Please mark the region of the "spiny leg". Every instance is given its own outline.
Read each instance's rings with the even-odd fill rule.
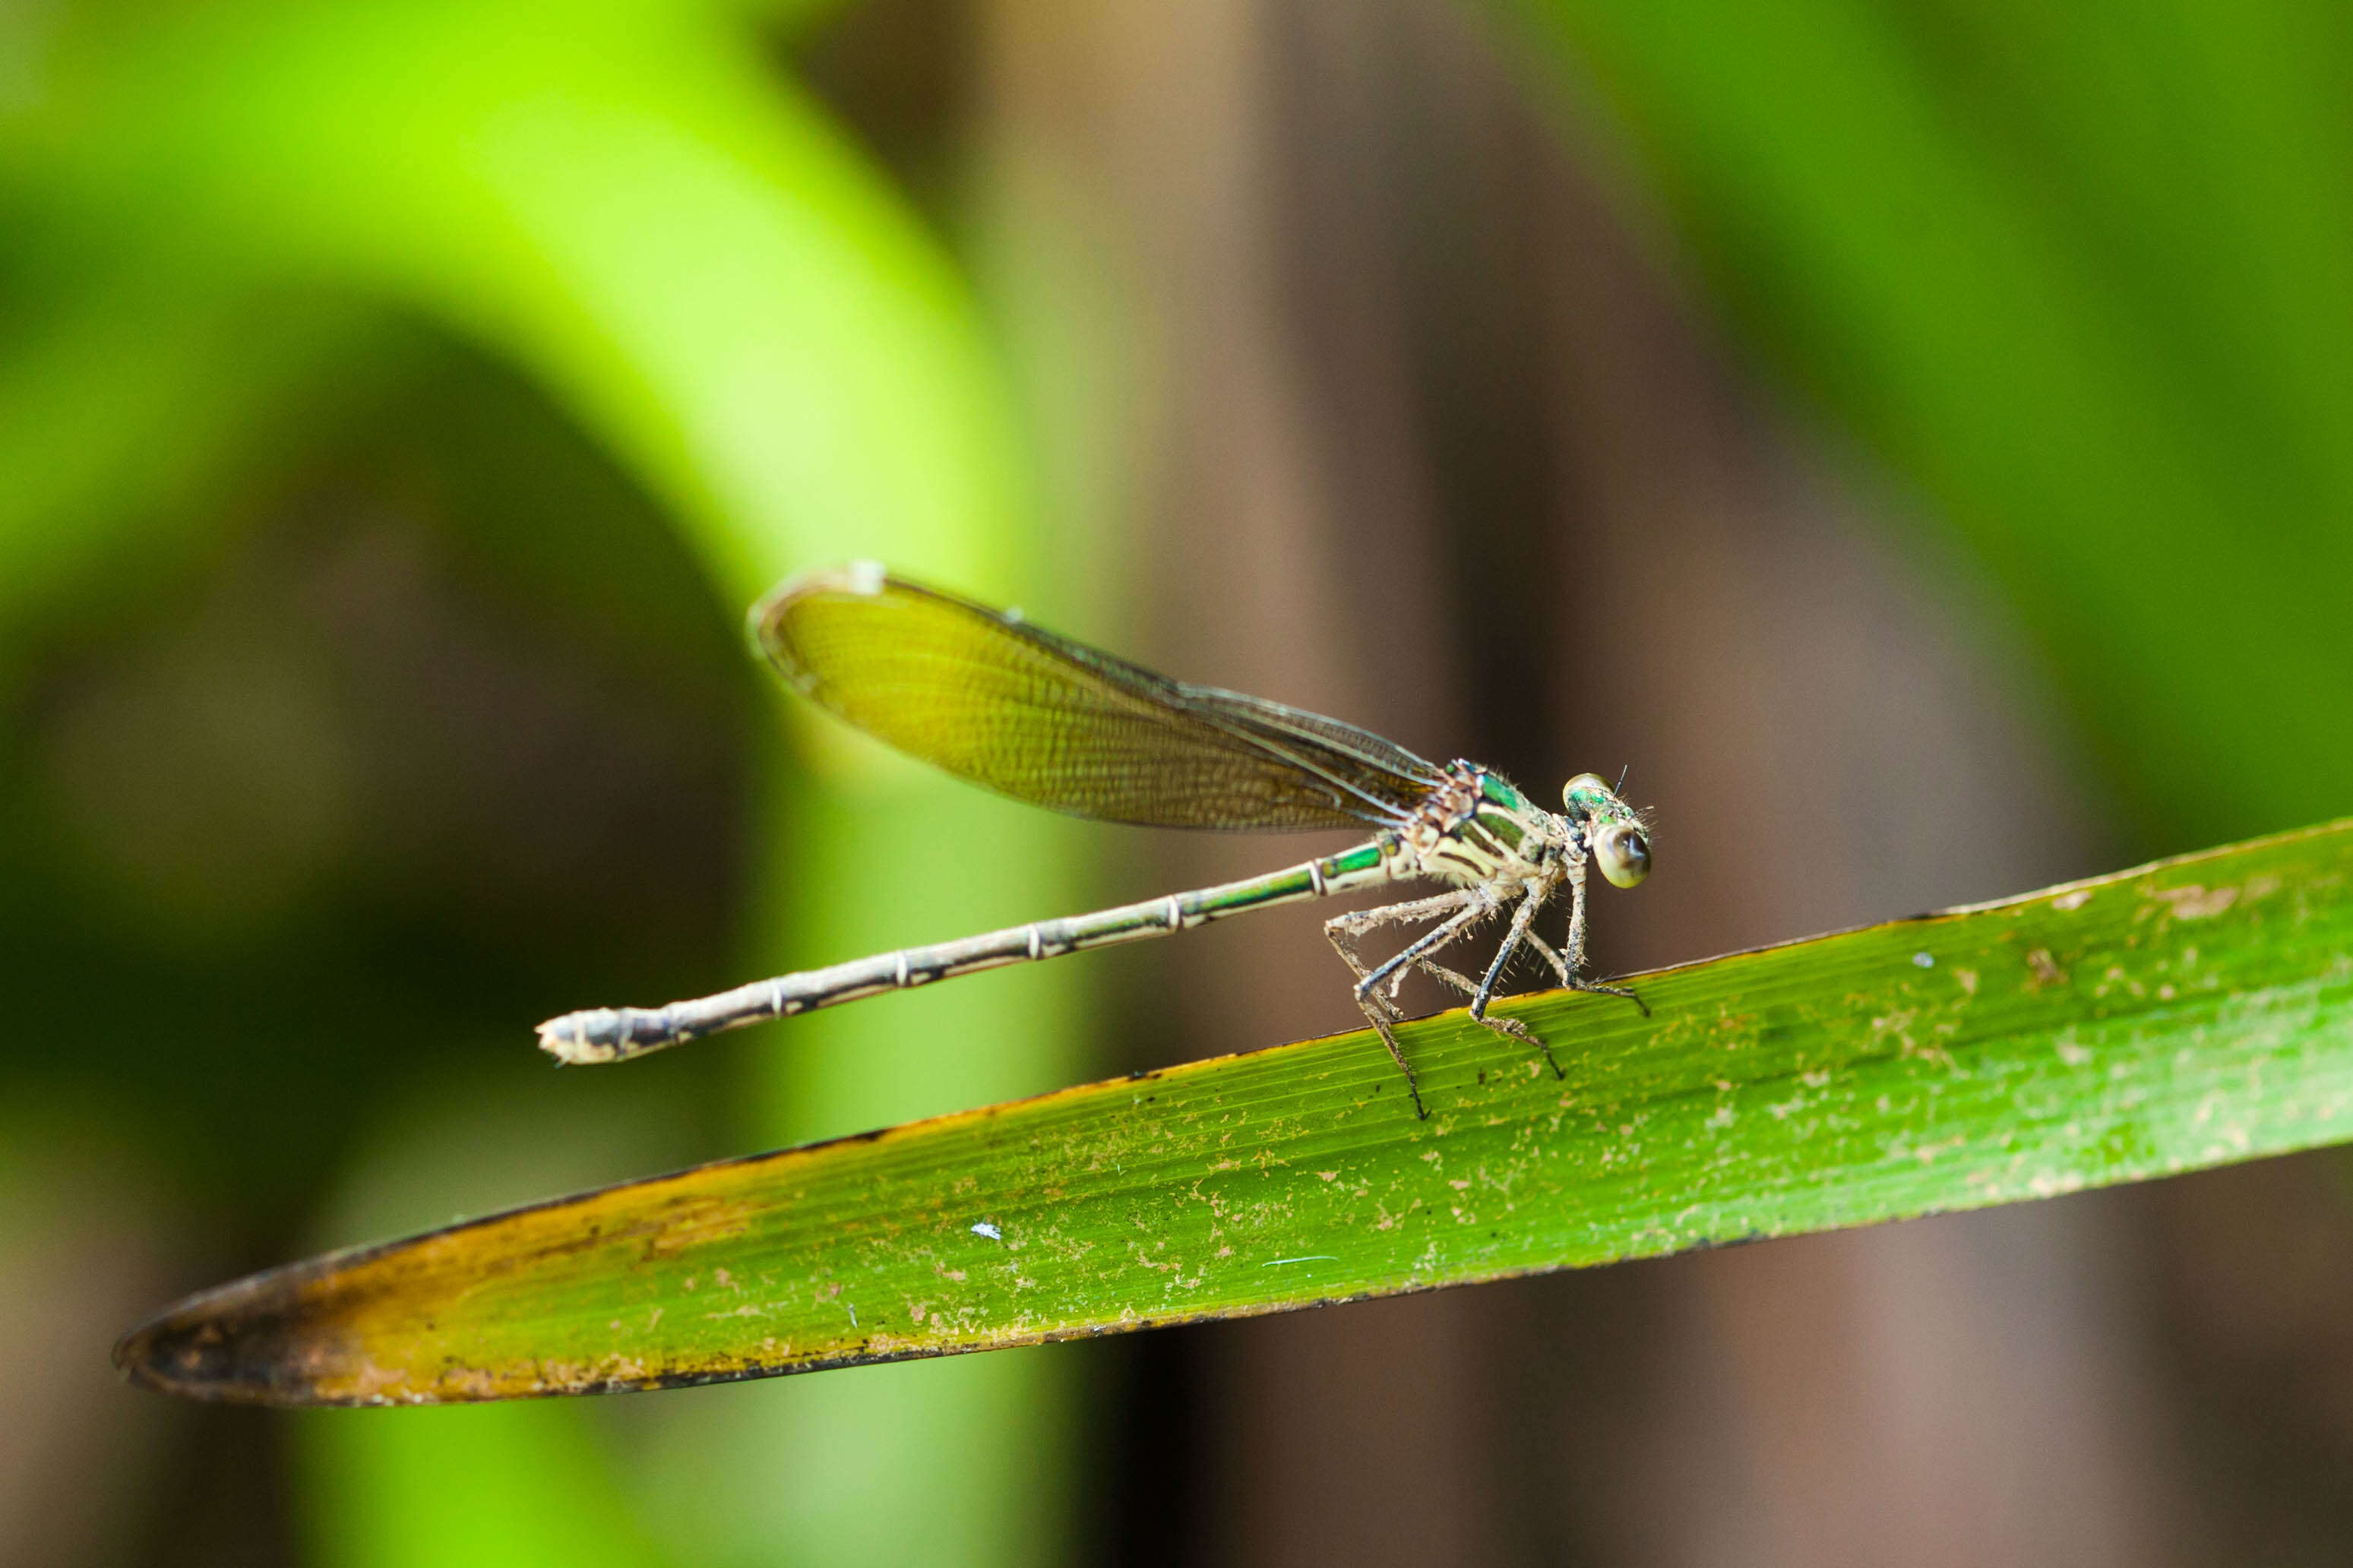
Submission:
[[[1573,988],[1573,973],[1560,953],[1532,929],[1525,936],[1525,942],[1536,951],[1554,972],[1565,988]]]
[[[1426,952],[1412,957],[1407,965],[1390,973],[1385,1001],[1394,1003],[1409,973],[1413,970],[1419,970],[1458,991],[1466,998],[1476,994],[1476,982],[1459,972],[1439,963]],[[1456,903],[1467,901],[1474,895],[1450,895],[1448,901]],[[1361,979],[1367,972],[1358,967],[1356,971]]]
[[[1463,908],[1420,936],[1362,977],[1356,987],[1360,1001],[1372,993],[1381,981],[1454,940],[1470,925],[1495,910],[1493,896],[1483,889],[1469,889],[1469,907]]]
[[[1548,1044],[1516,1018],[1490,1016],[1487,1011],[1502,974],[1519,945],[1531,937],[1530,925],[1546,899],[1538,891],[1524,895],[1495,955],[1473,995],[1469,1010],[1471,1017],[1490,1029],[1536,1047],[1559,1079],[1566,1076]]]
[[[1619,996],[1633,1002],[1645,1018],[1650,1017],[1650,1008],[1630,988],[1582,980],[1577,973],[1582,965],[1586,931],[1585,886],[1582,865],[1572,866],[1570,874],[1571,909],[1567,942],[1564,954],[1567,987],[1577,991]]]
[[[1387,991],[1388,1001],[1394,1005],[1409,975],[1417,969],[1460,991],[1466,997],[1475,994],[1477,984],[1461,973],[1434,960],[1434,953],[1469,932],[1467,923],[1430,943],[1416,942],[1404,953],[1399,954],[1402,964],[1382,966],[1388,971]],[[1463,903],[1478,902],[1491,911],[1497,906],[1479,889],[1468,889],[1463,896]]]
[[[1564,988],[1577,988],[1572,970],[1559,952],[1535,931],[1532,922],[1518,933],[1519,940],[1537,952],[1555,973]],[[1416,960],[1416,966],[1470,998],[1475,999],[1480,994],[1480,982],[1427,958]],[[1482,1019],[1492,1026],[1493,1021]]]
[[[1457,888],[1426,898],[1343,912],[1325,921],[1327,927],[1341,927],[1356,935],[1388,923],[1408,922],[1456,909],[1480,896],[1476,888]]]
[[[1337,942],[1344,934],[1351,944],[1362,934],[1386,924],[1409,922],[1455,910],[1480,897],[1479,889],[1459,888],[1427,898],[1340,913],[1324,921],[1325,932]]]
[[[1566,1077],[1547,1043],[1516,1019],[1492,1017],[1484,1011],[1496,982],[1518,942],[1533,945],[1567,984],[1570,973],[1561,956],[1532,929],[1533,918],[1546,900],[1529,898],[1524,900],[1484,981],[1476,982],[1429,956],[1437,947],[1463,934],[1464,927],[1447,933],[1433,931],[1431,936],[1443,938],[1415,953],[1399,955],[1409,959],[1409,967],[1422,970],[1472,1000],[1472,1016],[1483,1026],[1536,1049],[1553,1068],[1556,1077]],[[1390,979],[1389,996],[1393,1000],[1407,971],[1400,967]]]
[[[1477,896],[1472,889],[1457,889],[1429,898],[1362,910],[1344,912],[1324,921],[1324,933],[1360,984],[1366,981],[1369,972],[1357,952],[1357,940],[1365,933],[1385,924],[1411,921],[1456,910]],[[1385,1001],[1381,1004],[1393,1020],[1399,1015]]]
[[[1397,1016],[1393,1004],[1377,994],[1378,982],[1402,964],[1450,939],[1460,930],[1488,911],[1486,904],[1473,901],[1468,909],[1459,907],[1477,898],[1475,889],[1464,894],[1446,895],[1419,903],[1459,910],[1372,972],[1365,971],[1353,951],[1353,943],[1342,946],[1342,932],[1330,930],[1349,918],[1341,916],[1327,924],[1327,932],[1359,977],[1352,991],[1362,1011],[1372,1024],[1406,1079],[1418,1118],[1427,1120],[1428,1110],[1419,1090],[1418,1079],[1393,1029]],[[1381,923],[1377,920],[1362,920],[1364,916],[1377,916],[1388,911],[1377,910],[1361,912],[1362,925]],[[1415,906],[1392,906],[1400,910]]]
[[[1477,995],[1478,983],[1469,976],[1437,961],[1425,952],[1414,958],[1407,968],[1390,975],[1388,991],[1389,1000],[1394,1002],[1409,970],[1419,970],[1468,999]]]
[[[1427,957],[1415,960],[1413,966],[1468,998],[1476,994],[1477,983],[1467,975]],[[1393,977],[1391,984],[1393,996],[1399,981],[1398,977]]]
[[[1358,982],[1356,999],[1406,1079],[1418,1119],[1427,1120],[1428,1113],[1419,1091],[1418,1080],[1393,1031],[1397,1010],[1377,994],[1368,996],[1362,989],[1369,973],[1356,952],[1356,940],[1365,932],[1384,924],[1410,921],[1459,909],[1471,895],[1468,890],[1455,890],[1430,898],[1337,915],[1324,922],[1325,934]]]

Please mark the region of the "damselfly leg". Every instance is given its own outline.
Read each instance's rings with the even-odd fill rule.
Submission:
[[[1572,867],[1568,879],[1571,893],[1571,908],[1567,942],[1562,959],[1556,962],[1565,988],[1588,993],[1620,997],[1633,1002],[1645,1018],[1651,1016],[1647,1005],[1630,988],[1587,980],[1580,976],[1586,937],[1585,888],[1582,866]]]
[[[1402,1016],[1395,1000],[1408,970],[1419,969],[1471,998],[1470,1016],[1483,1026],[1540,1054],[1557,1078],[1566,1076],[1548,1044],[1517,1018],[1493,1016],[1487,1009],[1510,959],[1524,942],[1535,946],[1557,972],[1565,970],[1562,960],[1531,931],[1534,917],[1547,900],[1544,889],[1526,889],[1514,908],[1512,922],[1482,979],[1478,982],[1436,961],[1434,955],[1503,907],[1504,900],[1490,888],[1472,888],[1428,899],[1342,914],[1325,922],[1325,934],[1356,977],[1354,995],[1408,1079],[1419,1112],[1426,1115],[1416,1079],[1392,1029]],[[1356,943],[1366,932],[1389,923],[1408,923],[1441,915],[1447,917],[1377,966],[1366,968]]]
[[[1471,1003],[1469,1012],[1472,1019],[1495,1031],[1538,1049],[1556,1078],[1565,1079],[1565,1073],[1548,1044],[1516,1018],[1491,1016],[1488,1010],[1495,993],[1495,987],[1513,956],[1529,935],[1534,918],[1546,901],[1545,893],[1532,889],[1522,899],[1514,911],[1513,921]]]

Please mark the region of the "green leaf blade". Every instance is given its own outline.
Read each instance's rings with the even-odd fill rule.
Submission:
[[[202,1396],[294,1404],[435,1402],[657,1386],[987,1349],[1393,1293],[2048,1195],[2353,1138],[2353,821],[2166,862],[2016,900],[1728,956],[1639,978],[1650,1017],[1612,998],[1550,994],[1509,1004],[1563,1056],[1565,1080],[1455,1013],[1403,1030],[1433,1115],[1414,1120],[1400,1080],[1368,1033],[1309,1041],[619,1186],[259,1275],[184,1303],[127,1338],[117,1357],[142,1382]]]

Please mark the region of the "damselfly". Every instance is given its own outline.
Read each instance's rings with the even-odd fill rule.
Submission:
[[[1416,968],[1469,996],[1473,1019],[1538,1051],[1560,1073],[1549,1047],[1519,1020],[1488,1011],[1510,959],[1524,947],[1540,955],[1564,986],[1635,999],[1630,991],[1582,979],[1587,856],[1612,885],[1630,889],[1648,875],[1651,852],[1643,821],[1599,776],[1582,773],[1564,785],[1565,814],[1545,811],[1492,770],[1461,760],[1440,768],[1377,735],[1325,717],[1223,689],[1176,682],[998,611],[860,563],[792,579],[753,609],[752,632],[769,659],[796,689],[823,708],[908,754],[1009,796],[1078,816],[1145,826],[1243,830],[1375,829],[1356,847],[1250,879],[786,975],[659,1008],[600,1008],[573,1013],[539,1026],[540,1045],[565,1064],[622,1060],[721,1030],[980,971],[1171,932],[1251,910],[1412,879],[1449,884],[1436,896],[1337,915],[1324,929],[1356,978],[1354,996],[1403,1072],[1419,1113],[1419,1088],[1394,1031],[1405,974]],[[1436,956],[1482,920],[1511,910],[1500,948],[1476,982]],[[1389,958],[1368,967],[1358,941],[1380,925],[1436,921]],[[1556,950],[1532,929],[1536,914],[1566,886],[1571,901],[1565,946]]]

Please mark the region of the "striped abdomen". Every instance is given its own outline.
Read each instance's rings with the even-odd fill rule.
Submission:
[[[599,1008],[569,1014],[539,1026],[541,1047],[569,1065],[621,1060],[723,1030],[1001,966],[1157,936],[1259,908],[1307,900],[1388,881],[1400,869],[1395,840],[1386,836],[1348,851],[1255,878],[1070,918],[1044,921],[960,940],[904,950],[746,984],[727,992],[656,1008]]]

